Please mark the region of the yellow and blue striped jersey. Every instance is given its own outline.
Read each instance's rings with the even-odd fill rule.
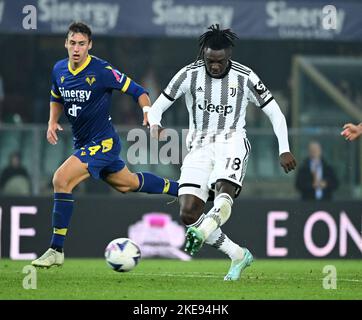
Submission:
[[[56,102],[63,104],[65,113],[72,126],[74,145],[76,149],[92,141],[116,135],[115,130],[111,122],[110,111],[112,90],[118,90],[132,96],[136,102],[141,94],[147,93],[145,89],[129,78],[126,74],[122,73],[116,69],[106,61],[89,55],[83,65],[74,70],[70,67],[69,59],[64,59],[57,62],[54,67],[52,73],[52,84],[50,100]]]

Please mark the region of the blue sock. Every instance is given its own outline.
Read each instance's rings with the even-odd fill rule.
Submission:
[[[177,197],[178,193],[178,182],[168,179],[160,177],[148,172],[137,172],[137,177],[138,175],[140,185],[136,192],[142,192],[156,194],[168,194]]]
[[[64,245],[64,241],[70,221],[72,215],[73,207],[74,202],[72,194],[66,193],[54,193],[54,204],[52,216],[53,235],[51,241],[50,247],[58,251],[62,251]]]

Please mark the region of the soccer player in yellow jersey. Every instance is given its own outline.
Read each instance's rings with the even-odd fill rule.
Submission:
[[[124,162],[120,157],[121,142],[111,122],[110,112],[112,91],[117,90],[132,96],[136,103],[144,110],[144,124],[147,124],[147,112],[151,103],[146,90],[127,76],[102,59],[89,55],[89,51],[92,47],[91,29],[84,23],[72,23],[69,28],[65,41],[68,57],[56,63],[52,73],[52,86],[50,98],[50,115],[48,124],[47,137],[48,142],[55,145],[58,139],[58,131],[63,130],[58,121],[63,111],[71,124],[75,151],[56,171],[53,178],[54,193],[53,226],[53,234],[49,249],[39,258],[32,262],[33,266],[47,267],[63,264],[64,260],[63,246],[73,210],[73,201],[72,190],[79,184],[90,177],[97,179],[101,178],[119,192],[141,192],[159,194],[166,193],[177,197],[178,187],[177,182],[157,176],[148,172],[131,173]]]

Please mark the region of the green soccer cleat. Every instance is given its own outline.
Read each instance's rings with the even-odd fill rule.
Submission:
[[[187,230],[186,235],[186,242],[185,251],[189,252],[192,256],[193,255],[198,252],[201,248],[205,240],[203,235],[202,232],[195,227],[191,227]]]
[[[250,266],[253,261],[253,257],[249,250],[247,248],[243,248],[244,252],[244,257],[243,259],[235,260],[232,261],[230,268],[227,275],[224,278],[225,281],[235,281],[240,279],[241,272],[247,267]]]
[[[42,256],[35,260],[31,262],[32,265],[36,267],[49,268],[53,266],[59,266],[63,265],[64,261],[64,253],[59,252],[51,248],[49,248]]]

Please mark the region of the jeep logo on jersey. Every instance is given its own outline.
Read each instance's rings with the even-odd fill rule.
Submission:
[[[225,117],[229,114],[233,112],[233,107],[230,105],[225,105],[225,106],[221,104],[215,106],[214,104],[207,102],[209,101],[205,99],[203,105],[199,104],[198,103],[198,108],[201,110],[205,111],[205,110],[210,113],[217,112],[215,113],[221,114]]]
[[[68,110],[68,114],[74,117],[77,117],[78,111],[79,110],[83,109],[82,108],[82,107],[75,105],[77,104],[72,104],[72,108],[71,106]]]

